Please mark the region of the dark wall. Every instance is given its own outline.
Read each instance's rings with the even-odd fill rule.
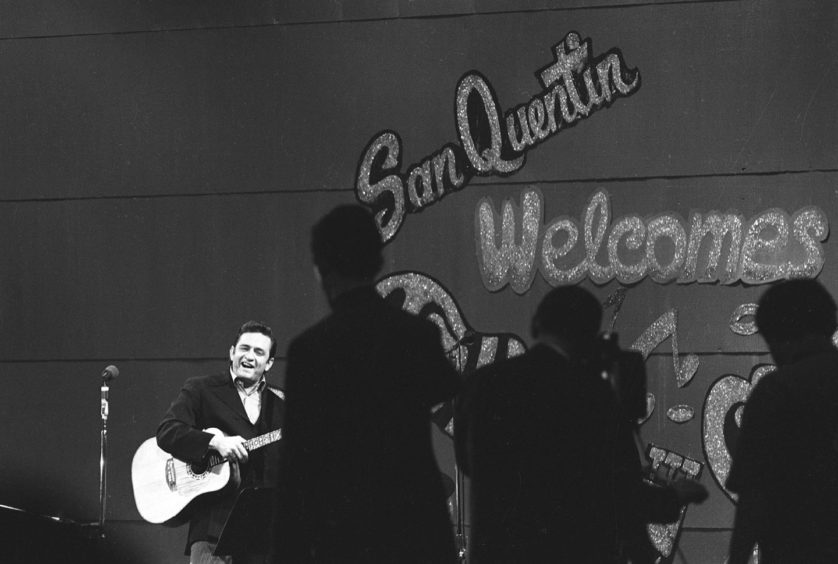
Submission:
[[[836,18],[831,2],[572,2],[559,9],[547,1],[365,2],[64,2],[0,0],[0,283],[0,362],[8,391],[0,397],[0,503],[77,520],[95,521],[98,512],[99,374],[106,364],[118,364],[122,376],[111,385],[109,548],[125,562],[180,562],[185,531],[143,524],[133,505],[129,468],[135,448],[150,435],[184,378],[222,367],[232,332],[244,319],[262,318],[274,326],[282,352],[292,336],[328,311],[313,278],[308,252],[308,227],[333,205],[354,201],[356,168],[367,144],[381,129],[395,130],[402,139],[402,172],[457,138],[454,104],[457,81],[466,71],[479,70],[493,86],[503,110],[526,102],[541,90],[535,72],[553,62],[553,46],[572,30],[592,39],[596,56],[616,47],[643,79],[639,90],[530,150],[525,166],[511,177],[476,177],[460,191],[407,218],[388,248],[385,273],[417,272],[435,279],[455,302],[464,325],[486,336],[510,333],[527,342],[529,317],[549,284],[538,272],[525,292],[487,290],[481,277],[475,233],[479,202],[486,197],[496,210],[534,187],[542,193],[544,223],[567,216],[582,224],[589,199],[600,188],[608,193],[613,222],[633,214],[647,221],[665,212],[689,222],[691,212],[734,212],[747,220],[774,208],[792,214],[813,205],[835,226],[838,149],[832,56],[836,49]],[[615,324],[624,345],[638,344],[659,316],[677,309],[678,362],[697,354],[698,368],[686,383],[675,378],[671,337],[653,348],[646,365],[657,408],[643,428],[644,439],[700,460],[711,499],[686,513],[681,544],[686,561],[722,562],[734,505],[718,484],[725,468],[717,453],[709,453],[705,414],[717,381],[727,374],[747,379],[755,364],[771,362],[759,337],[731,331],[733,311],[756,300],[765,286],[751,283],[659,283],[648,277],[633,284],[580,282],[604,300],[622,287],[626,297]],[[824,236],[821,281],[834,293],[838,288],[832,238]],[[452,474],[450,441],[434,430],[442,467]],[[694,418],[676,424],[666,410],[678,405],[693,408]],[[281,385],[283,351],[272,378]]]

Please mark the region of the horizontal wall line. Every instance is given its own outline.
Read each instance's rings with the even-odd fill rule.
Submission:
[[[670,180],[684,180],[718,178],[776,177],[797,175],[831,173],[838,173],[838,168],[825,168],[823,169],[806,169],[792,170],[721,173],[709,173],[669,175],[625,176],[580,178],[553,180],[510,181],[498,182],[471,182],[469,186],[506,185],[514,186],[537,184],[579,184],[602,183],[619,183]]]
[[[513,181],[503,178],[493,182],[485,178],[477,177],[460,191],[473,187],[488,187],[505,186],[587,184],[598,183],[609,184],[668,180],[679,181],[697,179],[722,178],[743,178],[776,177],[811,174],[838,173],[838,168],[825,168],[821,169],[809,169],[774,171],[668,175],[625,176]],[[328,188],[237,191],[194,193],[168,193],[152,194],[100,195],[30,198],[0,198],[0,204],[9,203],[46,203],[100,200],[138,200],[176,198],[232,197],[261,195],[304,194],[355,192],[353,187],[345,188]]]
[[[0,365],[7,364],[24,364],[47,363],[109,363],[113,364],[123,362],[153,363],[160,362],[223,362],[229,360],[225,357],[162,357],[158,358],[130,357],[119,358],[111,357],[104,357],[100,358],[60,358],[38,359],[4,359],[0,360]],[[274,360],[284,360],[284,357],[277,356]]]
[[[147,363],[180,362],[227,362],[227,357],[126,357],[122,358],[110,357],[100,358],[59,358],[37,359],[0,359],[0,365],[23,364],[88,363],[106,363],[114,364],[124,362]],[[689,350],[685,350],[681,347],[678,355],[682,357],[688,354],[704,357],[741,357],[768,356],[768,351],[706,351],[700,352]],[[671,351],[652,352],[649,357],[662,357],[667,358],[672,356]],[[286,357],[277,355],[274,361],[285,361]]]
[[[198,27],[180,27],[152,29],[98,32],[56,34],[26,35],[0,37],[0,42],[7,41],[50,39],[60,39],[105,36],[113,36],[202,31],[210,31],[263,28],[268,27],[292,27],[322,25],[340,25],[360,23],[371,23],[402,20],[454,19],[515,14],[535,14],[598,10],[631,9],[654,7],[681,6],[742,2],[742,0],[667,0],[669,1],[608,4],[589,6],[554,7],[466,12],[447,14],[421,14],[406,16],[373,17],[352,19],[328,19],[282,22],[271,22],[255,24],[221,25]]]
[[[168,193],[141,195],[134,194],[124,195],[98,195],[36,198],[0,198],[0,204],[7,203],[48,203],[76,201],[105,200],[136,200],[178,198],[230,197],[242,196],[289,194],[324,193],[353,191],[353,188],[318,188],[314,189],[261,190],[196,193]]]

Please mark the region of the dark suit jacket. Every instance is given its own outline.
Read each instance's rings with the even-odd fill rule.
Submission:
[[[342,294],[334,304],[332,314],[294,340],[289,347],[286,384],[287,412],[285,431],[287,500],[284,506],[286,519],[278,534],[279,550],[291,562],[308,561],[313,553],[314,562],[386,562],[442,564],[455,561],[455,550],[443,483],[432,449],[430,407],[453,397],[459,388],[459,377],[442,352],[439,329],[431,323],[390,306],[369,287]]]
[[[470,563],[533,564],[552,562],[595,562],[601,564],[617,562],[625,543],[632,543],[631,552],[650,551],[652,546],[645,539],[639,501],[641,482],[639,454],[634,447],[629,426],[623,423],[610,386],[596,374],[572,363],[547,345],[537,345],[524,355],[484,367],[466,379],[466,388],[455,409],[455,433],[458,464],[471,479],[471,514]]]
[[[838,351],[830,346],[804,352],[794,362],[766,375],[756,384],[745,406],[727,485],[730,490],[739,494],[736,528],[742,527],[741,518],[751,519],[761,555],[760,561],[771,563],[831,563],[838,562],[838,476]],[[744,531],[736,530],[733,535],[740,535]]]
[[[191,378],[187,380],[157,429],[157,442],[160,447],[177,458],[189,462],[199,462],[207,454],[209,441],[213,435],[202,430],[213,426],[228,435],[238,435],[248,439],[282,427],[284,415],[284,402],[267,387],[262,391],[262,405],[260,417],[254,425],[250,423],[229,371],[221,374]],[[195,540],[205,540],[216,541],[235,502],[237,491],[233,490],[201,495],[189,507],[191,517],[186,552]],[[275,443],[249,453],[249,461],[241,466],[242,487],[276,486],[279,469],[280,443]]]

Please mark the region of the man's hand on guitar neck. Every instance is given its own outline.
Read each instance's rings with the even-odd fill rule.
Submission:
[[[241,436],[227,436],[216,434],[215,433],[209,443],[209,447],[217,451],[224,459],[242,462],[246,462],[248,458],[248,452],[244,445],[245,441]]]

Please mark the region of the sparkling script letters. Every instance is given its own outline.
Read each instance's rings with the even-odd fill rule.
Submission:
[[[449,353],[454,353],[457,358],[453,359],[460,370],[473,370],[496,360],[516,356],[523,353],[526,349],[522,340],[513,334],[488,334],[478,333],[469,325],[454,298],[440,283],[429,276],[416,272],[403,272],[391,274],[377,283],[376,288],[379,294],[401,309],[432,321],[440,328],[442,346]]]
[[[393,273],[376,284],[377,292],[394,306],[429,320],[439,326],[442,345],[450,360],[461,374],[465,375],[487,364],[522,354],[526,349],[523,341],[514,334],[506,333],[497,334],[479,333],[469,326],[454,298],[439,282],[428,276],[415,272]],[[453,407],[450,401],[434,407],[432,420],[444,432],[453,438]]]
[[[748,220],[735,212],[692,212],[689,223],[673,212],[666,212],[647,218],[629,214],[612,221],[610,198],[605,190],[597,190],[588,201],[581,223],[574,218],[563,215],[543,224],[543,196],[537,188],[529,188],[522,194],[520,207],[507,198],[499,214],[488,197],[478,201],[475,220],[476,252],[483,284],[490,291],[498,291],[508,285],[517,293],[523,294],[530,288],[537,269],[551,286],[578,283],[586,276],[598,285],[615,279],[624,284],[633,284],[648,276],[660,284],[669,281],[730,284],[740,281],[751,284],[761,284],[788,278],[814,278],[822,269],[825,258],[822,244],[830,231],[826,214],[815,206],[805,206],[791,215],[780,209],[769,209]]]
[[[706,396],[703,411],[702,435],[704,451],[714,479],[722,491],[734,501],[736,497],[725,485],[732,461],[732,456],[738,436],[742,410],[753,388],[763,376],[775,370],[776,366],[768,364],[758,364],[752,369],[748,379],[732,374],[726,374],[718,378],[710,387]]]
[[[363,152],[356,175],[355,191],[358,201],[373,208],[382,239],[387,242],[395,236],[408,213],[418,212],[440,200],[449,192],[462,189],[474,175],[509,175],[519,170],[525,162],[527,152],[565,128],[570,127],[621,97],[629,96],[640,87],[639,71],[627,69],[619,50],[614,49],[597,58],[590,58],[591,39],[582,41],[577,33],[572,32],[554,47],[555,61],[537,73],[544,90],[527,102],[507,111],[501,121],[502,111],[496,95],[488,80],[475,70],[465,74],[457,85],[455,106],[459,144],[449,143],[402,174],[402,141],[395,131],[383,131],[374,137]]]

